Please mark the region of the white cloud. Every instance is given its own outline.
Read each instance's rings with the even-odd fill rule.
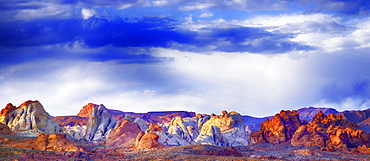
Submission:
[[[198,17],[212,17],[214,15],[211,13],[203,13]]]
[[[91,9],[82,8],[81,12],[83,19],[88,19],[93,16],[97,14],[95,10]]]
[[[182,10],[187,11],[196,10],[200,10],[210,8],[216,6],[216,4],[212,2],[204,2],[202,3],[196,2],[192,3],[188,3],[188,4],[184,6],[180,6],[179,9]]]
[[[52,17],[59,18],[66,18],[71,17],[70,7],[66,6],[56,5],[51,5],[43,4],[43,6],[39,8],[35,9],[24,9],[17,11],[17,12],[14,17],[15,19],[22,20],[32,20],[36,19]]]

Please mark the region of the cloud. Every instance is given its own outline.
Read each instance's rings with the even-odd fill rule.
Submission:
[[[76,10],[85,8],[94,9],[102,8],[121,9],[157,8],[162,7],[173,8],[182,11],[191,11],[209,9],[219,9],[249,11],[279,11],[283,10],[288,11],[299,11],[307,13],[326,13],[344,15],[352,15],[365,16],[369,13],[370,3],[366,0],[323,0],[303,1],[283,0],[285,1],[267,0],[206,0],[201,2],[194,0],[179,0],[175,1],[161,0],[131,0],[121,1],[117,0],[105,1],[86,1],[82,0],[72,1],[66,1],[54,0],[46,2],[36,1],[29,1],[12,1],[2,2],[0,9],[1,14],[0,18],[10,20],[15,18],[18,19],[28,20],[48,17],[51,18],[64,18],[76,16]]]
[[[96,11],[92,9],[89,9],[83,8],[81,12],[83,19],[88,19],[93,16],[96,15]]]
[[[212,17],[214,15],[211,13],[203,13],[198,17]]]
[[[121,18],[109,19],[93,16],[92,15],[93,11],[89,10],[82,10],[87,17],[92,16],[89,19],[49,20],[43,20],[20,22],[16,21],[7,23],[1,27],[0,35],[2,35],[0,41],[3,47],[13,47],[40,46],[71,43],[80,40],[89,48],[97,48],[112,45],[118,47],[169,47],[176,48],[176,45],[188,46],[192,46],[202,48],[206,46],[212,46],[214,51],[248,52],[259,53],[281,53],[294,50],[311,50],[309,46],[288,40],[293,37],[289,34],[273,33],[260,28],[225,25],[210,27],[206,26],[196,31],[192,31],[186,28],[182,28],[182,24],[178,20],[166,17],[144,17],[141,19],[129,19],[125,20]]]
[[[349,55],[345,52],[325,53],[313,51],[307,56],[293,57],[296,53],[276,55],[269,55],[253,54],[245,52],[208,52],[208,54],[202,54],[162,48],[152,48],[145,53],[161,61],[140,64],[136,63],[120,63],[124,58],[112,59],[104,62],[85,59],[70,59],[46,58],[10,65],[0,70],[0,97],[3,98],[0,103],[4,105],[9,102],[17,104],[29,99],[38,99],[52,115],[69,115],[76,114],[81,107],[89,102],[105,104],[108,108],[139,112],[159,110],[189,110],[204,113],[211,113],[223,110],[233,110],[245,114],[260,116],[272,115],[282,109],[291,109],[314,105],[319,106],[333,107],[339,109],[349,108],[354,109],[361,109],[369,99],[370,90],[369,86],[370,80],[369,66],[370,56],[365,49],[352,50],[356,54]],[[87,51],[74,53],[82,55],[88,53],[90,49],[84,49]],[[96,53],[105,52],[100,49]]]

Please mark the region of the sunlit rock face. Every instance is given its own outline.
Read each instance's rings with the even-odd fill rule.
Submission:
[[[82,117],[90,117],[91,113],[94,109],[95,108],[99,106],[100,105],[98,105],[91,103],[86,104],[88,105],[83,106],[83,107],[79,112],[77,115],[77,116]]]
[[[104,105],[96,105],[91,112],[86,128],[86,132],[84,136],[85,139],[91,141],[104,141],[108,136],[111,130],[115,128],[117,124],[117,122],[108,112]]]
[[[302,126],[295,132],[291,141],[291,144],[295,146],[319,146],[324,148],[328,150],[336,150],[340,149],[342,150],[350,148],[355,148],[365,146],[370,147],[369,136],[367,133],[362,130],[360,130],[359,126],[352,122],[345,119],[343,115],[337,115],[333,114],[327,115],[319,111],[310,123]]]
[[[202,126],[198,136],[195,140],[196,143],[203,144],[222,145],[237,146],[248,145],[249,141],[249,136],[245,130],[243,117],[239,113],[235,112],[231,112],[223,111],[221,115],[216,116],[212,116],[204,122]]]
[[[129,121],[130,120],[125,120],[118,126],[111,131],[106,141],[105,140],[105,145],[119,147],[129,147],[135,145],[137,135],[141,132],[141,129],[138,123]]]
[[[13,147],[20,148],[30,149],[46,151],[63,152],[69,152],[71,156],[78,156],[83,149],[82,149],[78,147],[73,143],[68,140],[64,135],[60,134],[55,134],[45,135],[44,133],[40,133],[36,139],[27,140],[29,141],[25,142],[24,142],[13,145]]]
[[[282,110],[282,111],[269,120],[267,119],[261,124],[260,128],[261,130],[256,131],[251,134],[251,143],[253,144],[261,142],[276,143],[283,143],[289,141],[292,137],[294,133],[302,124],[302,123],[299,118],[299,115],[295,110],[291,111],[287,110],[287,111]]]
[[[20,135],[36,137],[38,134],[43,133],[48,134],[61,133],[62,131],[59,125],[54,121],[50,120],[50,117],[43,107],[40,102],[36,101],[26,101],[18,107],[16,107],[11,104],[7,104],[7,106],[1,111],[0,122],[6,125],[13,131]]]
[[[159,149],[163,148],[163,144],[162,146],[158,141],[159,137],[156,133],[152,132],[148,132],[146,133],[142,131],[137,135],[136,141],[136,145],[135,143],[136,150],[144,150]]]

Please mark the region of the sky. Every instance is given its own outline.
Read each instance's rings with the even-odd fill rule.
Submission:
[[[310,106],[335,108],[340,111],[347,110],[361,110],[370,108],[370,1],[366,0],[191,0],[96,0],[92,1],[80,0],[51,0],[47,1],[29,0],[0,0],[0,104],[4,107],[8,103],[18,106],[26,100],[39,100],[49,114],[55,116],[76,115],[81,108],[88,103],[103,104],[108,108],[129,112],[172,111],[183,110],[209,114],[213,113],[218,114],[223,110],[236,111],[244,115],[259,117],[272,115],[283,109],[297,109]]]

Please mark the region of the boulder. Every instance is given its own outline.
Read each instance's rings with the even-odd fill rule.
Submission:
[[[6,125],[13,131],[19,134],[19,135],[35,137],[41,133],[50,134],[57,133],[61,133],[62,131],[59,125],[54,121],[50,120],[50,117],[43,107],[40,102],[36,101],[27,101],[16,108],[11,104],[9,104],[1,111],[0,122]]]
[[[86,128],[86,132],[84,136],[85,139],[91,141],[97,142],[98,141],[105,141],[108,136],[111,130],[115,128],[117,124],[117,121],[110,115],[105,107],[102,104],[98,106],[94,106],[93,110],[91,112]]]
[[[136,149],[139,150],[146,150],[161,149],[163,146],[158,142],[159,136],[153,132],[149,132],[145,133],[141,131],[137,136],[136,141]]]
[[[31,149],[47,151],[64,152],[70,152],[67,154],[74,156],[78,156],[83,149],[79,148],[73,143],[68,140],[64,135],[60,134],[55,134],[45,135],[44,133],[40,133],[36,139],[32,139],[26,142],[20,143],[13,145],[13,147],[20,148]]]
[[[135,140],[137,136],[141,130],[140,125],[135,122],[131,122],[127,120],[124,120],[119,126],[112,130],[109,136],[105,142],[105,145],[119,147],[129,147],[135,145]]]

